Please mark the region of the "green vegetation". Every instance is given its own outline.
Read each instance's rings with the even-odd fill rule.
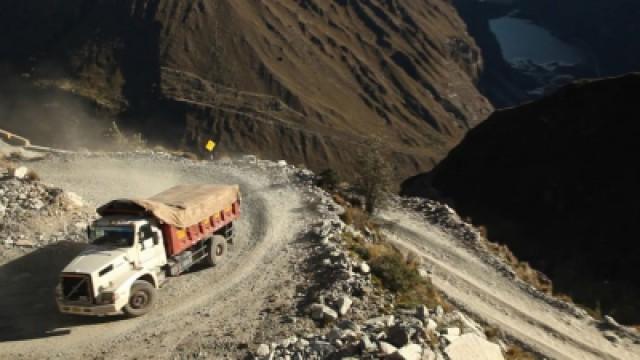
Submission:
[[[345,207],[345,212],[342,217],[346,223],[361,231],[368,231],[373,233],[372,238],[377,240],[370,244],[360,237],[355,237],[349,233],[343,233],[342,238],[352,255],[367,262],[371,269],[374,283],[396,295],[396,305],[409,307],[422,304],[432,307],[440,305],[447,309],[451,308],[435,288],[429,279],[421,276],[418,271],[420,263],[414,255],[410,253],[406,255],[386,241],[366,212],[360,209],[352,207]]]
[[[316,184],[316,185],[326,190],[331,191],[335,190],[338,185],[341,181],[339,175],[335,170],[331,169],[326,169],[319,174],[319,179]]]
[[[383,155],[385,150],[380,139],[374,138],[369,140],[364,144],[364,148],[357,152],[357,166],[358,174],[356,180],[356,186],[362,193],[365,198],[365,209],[369,214],[373,214],[378,208],[382,206],[392,186],[392,168]]]

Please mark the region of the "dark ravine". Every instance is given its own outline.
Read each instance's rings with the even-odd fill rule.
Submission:
[[[640,299],[640,288],[637,278],[637,258],[640,248],[636,239],[638,217],[640,213],[640,171],[635,156],[640,128],[633,115],[640,88],[640,75],[633,74],[617,78],[579,82],[564,88],[554,95],[520,107],[498,111],[485,122],[470,132],[457,148],[430,173],[407,180],[404,184],[404,193],[412,195],[440,196],[447,199],[463,214],[471,217],[476,225],[486,225],[490,240],[508,245],[519,258],[528,262],[551,277],[556,292],[569,294],[578,302],[630,324],[640,323],[637,304]]]
[[[0,6],[0,66],[37,91],[60,91],[87,103],[89,113],[101,112],[118,119],[121,126],[143,132],[147,138],[200,151],[202,138],[216,138],[221,153],[253,152],[260,156],[306,162],[316,169],[331,167],[346,171],[353,158],[353,147],[343,140],[372,135],[383,137],[393,153],[402,154],[396,170],[401,177],[429,169],[471,128],[483,120],[493,108],[474,86],[483,65],[480,53],[453,6],[446,1],[356,1],[320,2],[312,0],[256,2],[248,1],[225,1],[127,0],[114,3],[97,0],[50,1],[28,0]],[[32,130],[43,122],[54,122],[39,114],[47,114],[45,103],[35,100],[34,108],[45,108],[35,116],[24,115],[15,101],[3,107],[4,117],[16,119],[8,129],[43,142],[51,138],[50,133]],[[285,121],[273,127],[260,120],[265,116],[262,102],[253,97],[234,97],[216,87],[200,88],[201,84],[213,84],[277,99],[284,106],[268,110]],[[330,129],[330,135],[339,135],[338,141],[298,131],[299,127],[313,130]],[[164,67],[195,76],[167,76]]]

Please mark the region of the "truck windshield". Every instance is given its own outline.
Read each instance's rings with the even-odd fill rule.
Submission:
[[[91,229],[90,232],[91,242],[97,245],[108,245],[120,247],[128,247],[133,245],[134,241],[134,234],[133,227],[97,227]]]

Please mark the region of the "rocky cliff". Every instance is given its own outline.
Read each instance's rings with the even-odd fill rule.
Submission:
[[[617,78],[571,84],[554,95],[520,107],[498,111],[470,133],[430,174],[417,177],[405,182],[405,193],[422,195],[427,194],[431,185],[442,196],[446,197],[463,213],[472,217],[475,224],[487,226],[489,239],[509,246],[519,258],[530,262],[552,278],[556,290],[570,295],[579,302],[630,323],[640,323],[640,314],[636,306],[640,296],[636,265],[640,246],[637,241],[637,220],[640,213],[640,170],[635,155],[640,128],[634,114],[640,88],[640,75],[635,74]]]
[[[454,8],[445,0],[411,1],[229,1],[122,0],[118,1],[84,0],[58,1],[29,0],[0,6],[0,58],[5,74],[20,74],[16,81],[31,91],[70,95],[93,117],[118,117],[124,125],[143,131],[147,137],[198,150],[209,137],[220,141],[219,153],[253,152],[265,157],[282,158],[319,168],[329,166],[347,170],[355,146],[366,136],[375,135],[385,139],[400,175],[430,168],[469,128],[482,121],[492,107],[473,85],[483,65],[480,53]],[[16,91],[5,83],[3,124],[18,132],[35,135],[37,141],[51,140],[51,131],[31,132],[25,129],[68,116],[52,114],[43,104],[59,101],[39,100],[25,116],[21,100],[10,100]]]

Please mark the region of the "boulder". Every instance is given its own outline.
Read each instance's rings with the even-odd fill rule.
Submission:
[[[337,319],[338,315],[336,311],[325,305],[316,303],[311,306],[311,315],[312,319],[317,320],[324,320],[333,321]]]
[[[24,179],[27,175],[29,171],[27,167],[21,166],[16,168],[15,168],[10,171],[10,175],[18,179]]]
[[[342,296],[338,301],[337,306],[338,304],[338,313],[341,315],[345,315],[349,310],[350,309],[353,302],[350,298],[346,296]]]
[[[424,305],[419,305],[416,309],[416,317],[421,320],[424,321],[426,321],[429,317],[429,309]]]
[[[445,352],[450,360],[465,360],[469,359],[480,360],[504,360],[500,347],[496,344],[488,341],[472,333],[462,335],[445,348]]]
[[[393,345],[399,348],[405,346],[410,342],[411,336],[415,331],[411,331],[414,330],[402,325],[396,325],[392,327],[387,331],[387,341]]]
[[[377,345],[372,341],[370,339],[367,335],[363,335],[360,340],[360,347],[363,352],[375,352],[377,349]]]
[[[364,274],[369,274],[370,272],[370,267],[366,262],[362,262],[361,264],[360,262],[359,268],[360,272]]]
[[[75,208],[79,208],[84,206],[84,200],[80,196],[73,192],[65,192],[64,195],[64,200],[65,200],[68,207]]]
[[[393,315],[385,315],[387,316],[382,316],[369,319],[365,321],[365,324],[368,325],[383,327],[382,326],[388,327],[392,325],[393,325],[395,318]]]
[[[437,318],[441,318],[444,314],[444,310],[442,306],[438,305],[437,305],[435,310],[435,314]]]
[[[427,333],[431,333],[435,332],[438,326],[438,324],[433,320],[428,318],[426,326]]]
[[[269,355],[270,353],[270,349],[268,345],[263,343],[259,345],[256,351],[256,355],[260,357],[265,357]]]
[[[380,352],[384,355],[390,355],[396,352],[397,352],[397,348],[394,346],[386,342],[382,341],[380,341],[379,344]]]

